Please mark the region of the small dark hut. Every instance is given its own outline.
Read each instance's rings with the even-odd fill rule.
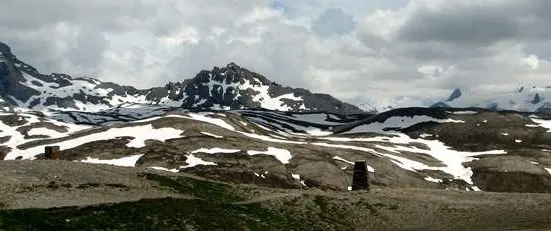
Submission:
[[[356,161],[354,167],[352,183],[352,189],[353,191],[358,190],[369,190],[368,174],[366,162],[362,161]]]
[[[47,159],[52,159],[56,160],[60,158],[60,146],[45,146],[45,152],[44,152],[46,160]]]

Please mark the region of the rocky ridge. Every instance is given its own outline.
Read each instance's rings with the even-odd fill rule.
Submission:
[[[12,52],[9,46],[0,42],[0,96],[8,106],[37,110],[70,110],[94,112],[131,104],[162,105],[168,107],[181,107],[192,109],[226,110],[260,108],[283,111],[324,111],[345,114],[362,113],[363,111],[352,105],[340,101],[327,94],[316,94],[304,89],[285,87],[270,81],[265,77],[233,63],[221,68],[215,66],[211,71],[204,70],[200,72],[193,78],[174,83],[169,83],[162,87],[154,87],[147,89],[139,89],[110,82],[104,82],[91,78],[75,78],[65,74],[53,73],[49,75],[42,74],[32,66],[18,59]]]

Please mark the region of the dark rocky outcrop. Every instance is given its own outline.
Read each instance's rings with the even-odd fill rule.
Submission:
[[[473,183],[485,191],[502,192],[518,192],[541,193],[547,193],[551,192],[551,177],[548,172],[535,164],[519,156],[498,156],[494,157],[487,157],[473,162],[469,164],[473,171]]]
[[[451,94],[447,100],[449,102],[454,100],[460,97],[461,97],[462,93],[461,93],[460,89],[456,88]]]
[[[541,102],[542,100],[539,94],[537,92],[531,102],[533,104],[537,104]]]

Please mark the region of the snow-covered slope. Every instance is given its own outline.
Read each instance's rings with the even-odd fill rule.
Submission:
[[[320,187],[344,190],[349,185],[353,162],[360,160],[367,161],[372,181],[378,184],[399,187],[418,187],[441,188],[458,187],[465,190],[496,190],[487,186],[481,174],[488,174],[488,170],[469,166],[477,161],[518,155],[518,149],[527,154],[521,160],[532,169],[520,174],[536,175],[545,179],[550,177],[546,169],[551,168],[549,139],[551,135],[548,131],[549,118],[511,112],[503,114],[481,110],[467,110],[432,108],[412,108],[400,109],[365,117],[339,115],[327,113],[289,113],[260,110],[215,111],[195,112],[181,109],[169,110],[151,107],[139,110],[121,111],[113,114],[84,112],[59,112],[48,115],[30,111],[22,113],[5,113],[1,115],[1,152],[5,159],[40,159],[46,145],[60,145],[62,150],[61,155],[63,160],[126,166],[138,166],[173,172],[184,171],[221,180],[293,187]],[[510,167],[495,166],[495,170],[504,168],[507,173]],[[534,185],[546,184],[536,179]],[[450,181],[461,186],[451,186]]]

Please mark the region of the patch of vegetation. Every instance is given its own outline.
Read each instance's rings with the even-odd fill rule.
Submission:
[[[109,184],[105,184],[105,186],[113,188],[116,188],[128,190],[129,188],[128,186],[121,184],[115,183],[111,183]]]
[[[171,177],[145,173],[141,175],[148,180],[156,182],[162,187],[167,187],[182,194],[193,196],[198,199],[163,198],[155,199],[144,199],[137,201],[112,204],[106,204],[84,207],[72,207],[41,209],[0,210],[0,230],[121,230],[350,230],[355,223],[347,217],[351,212],[349,208],[343,206],[327,197],[321,196],[305,196],[291,199],[277,206],[257,203],[245,204],[234,204],[229,202],[241,201],[246,199],[238,195],[239,187],[233,187],[229,185],[187,177]],[[98,187],[104,185],[97,183],[80,184],[77,188]],[[123,187],[119,185],[111,185],[115,187]]]
[[[0,230],[302,230],[309,229],[306,223],[300,222],[291,215],[267,208],[257,203],[241,205],[227,203],[244,199],[236,195],[234,188],[225,184],[184,177],[173,178],[154,174],[144,174],[146,179],[158,182],[161,186],[171,188],[180,193],[194,196],[201,199],[177,199],[173,198],[151,199],[145,199],[134,202],[126,202],[115,204],[107,204],[85,207],[74,207],[43,209],[26,209],[6,211],[0,211]],[[102,186],[96,183],[90,183],[77,186],[81,188]]]
[[[363,207],[369,210],[372,215],[378,216],[379,214],[378,210],[370,203],[362,198],[357,202],[356,203],[357,206]]]
[[[84,208],[73,207],[49,209],[31,209],[7,211],[0,211],[0,229],[11,230],[289,230],[296,229],[295,225],[300,225],[288,221],[285,217],[256,205],[246,205],[234,206],[229,204],[211,203],[207,201],[166,198],[162,199],[146,199],[135,202],[128,202],[117,204],[93,206]]]
[[[71,188],[73,186],[69,183],[63,183],[65,184],[61,184],[61,187],[67,188]]]
[[[83,189],[100,187],[102,186],[106,187],[117,188],[127,190],[129,189],[129,187],[125,185],[116,183],[100,184],[102,183],[84,183],[86,184],[81,184],[76,187],[78,189]]]
[[[46,188],[53,189],[58,189],[60,186],[54,181],[49,182],[47,185],[45,185]]]
[[[237,191],[230,186],[225,184],[202,180],[197,179],[188,177],[178,177],[174,179],[170,177],[164,176],[148,173],[143,173],[142,176],[149,180],[153,181],[158,182],[160,186],[167,187],[172,189],[179,193],[191,195],[195,197],[223,203],[243,200],[246,198],[239,196]]]
[[[332,201],[335,199],[324,196],[316,195],[305,195],[300,197],[296,197],[285,201],[278,206],[276,206],[278,210],[287,217],[291,217],[304,227],[309,227],[305,230],[354,230],[357,220],[350,214],[363,213],[352,209],[354,207],[342,200]],[[359,230],[370,230],[364,227]]]
[[[27,123],[27,121],[25,118],[25,117],[14,114],[12,115],[6,115],[0,116],[0,120],[5,124],[9,126],[14,127],[23,125]]]
[[[84,183],[86,184],[81,184],[76,187],[78,189],[84,189],[92,187],[99,187],[102,185],[99,183]]]

